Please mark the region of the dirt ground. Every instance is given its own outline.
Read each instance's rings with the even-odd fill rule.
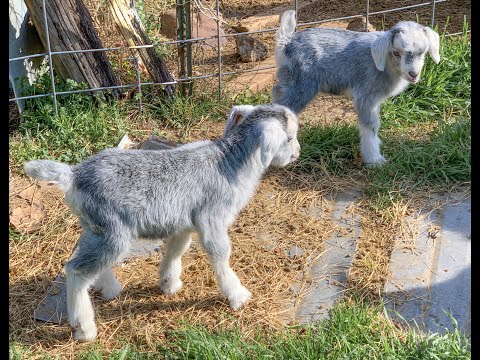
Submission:
[[[118,299],[106,302],[94,293],[94,302],[99,330],[98,344],[112,350],[127,343],[137,343],[146,350],[153,350],[158,343],[167,340],[169,330],[185,321],[191,324],[202,324],[211,329],[240,327],[247,336],[258,329],[281,329],[289,318],[286,307],[303,296],[311,284],[307,268],[322,252],[322,245],[336,230],[330,220],[331,204],[330,196],[349,188],[362,188],[362,178],[331,178],[321,174],[300,175],[292,168],[269,171],[250,203],[242,212],[229,233],[233,244],[231,265],[242,281],[254,294],[248,306],[234,313],[220,296],[213,273],[196,241],[184,258],[184,287],[180,293],[171,297],[162,296],[157,286],[157,268],[161,253],[147,259],[136,259],[114,270],[123,285],[123,291]],[[76,218],[69,213],[63,201],[63,195],[52,187],[35,183],[10,170],[9,200],[11,228],[22,234],[22,240],[10,239],[9,314],[10,339],[61,358],[75,358],[75,354],[89,345],[76,343],[72,340],[69,326],[38,322],[33,319],[33,310],[48,293],[51,282],[62,269],[72,250],[81,231]],[[393,210],[399,221],[387,221],[368,212],[363,200],[359,199],[353,210],[359,213],[366,231],[362,235],[354,265],[350,273],[350,286],[378,293],[388,273],[388,260],[395,239],[402,230],[402,217],[414,213],[419,206],[415,198]],[[350,100],[339,96],[324,96],[316,99],[301,116],[302,122],[356,122],[356,117]],[[363,12],[364,3],[352,0],[342,1],[320,1],[299,14],[300,21],[310,21],[324,18],[345,16]],[[286,2],[262,0],[229,1],[222,5],[225,19],[232,22]],[[441,27],[447,15],[451,16],[450,32],[460,31],[464,13],[470,15],[470,1],[450,0],[446,3],[438,4],[436,17]],[[223,125],[208,120],[190,129],[188,141],[221,136]],[[427,8],[396,15],[372,16],[370,20],[378,29],[383,22],[388,26],[400,19],[414,19],[418,12],[422,21],[430,15]],[[372,1],[370,11],[416,3],[412,1]],[[102,26],[105,47],[115,45],[122,40],[117,38],[112,27]],[[231,44],[225,48],[226,69],[235,68],[236,58]],[[305,254],[292,258],[287,254],[294,245],[301,247]],[[91,10],[101,14],[101,4]],[[300,284],[300,291],[291,288],[294,283]],[[170,138],[176,139],[179,135],[172,131]],[[211,62],[209,70],[215,69]]]

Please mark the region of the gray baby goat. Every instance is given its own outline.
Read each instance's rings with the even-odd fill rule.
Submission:
[[[34,178],[55,183],[66,193],[65,200],[72,212],[79,216],[83,232],[71,257],[65,265],[67,289],[68,321],[75,330],[74,338],[80,340],[93,340],[97,334],[93,309],[87,290],[92,285],[101,291],[104,299],[112,299],[120,293],[121,286],[111,270],[112,266],[138,237],[167,239],[165,253],[159,267],[161,292],[174,295],[181,287],[181,257],[189,248],[192,232],[198,232],[202,246],[208,255],[216,275],[221,291],[235,311],[250,299],[251,293],[245,288],[229,265],[231,246],[227,231],[239,212],[248,202],[269,166],[284,167],[299,156],[300,147],[297,140],[298,120],[294,113],[281,105],[235,106],[230,114],[225,135],[219,139],[188,144],[171,150],[156,151],[107,149],[74,166],[47,160],[34,160],[24,164],[25,173]]]
[[[282,15],[279,29],[276,35],[276,49],[277,83],[272,92],[272,101],[288,107],[297,114],[302,111],[318,92],[351,95],[359,120],[361,156],[366,164],[381,164],[386,161],[380,152],[380,141],[378,134],[380,123],[380,105],[387,99],[404,91],[409,83],[418,83],[424,62],[424,57],[427,50],[436,64],[440,61],[439,48],[439,35],[431,29],[410,21],[399,22],[388,31],[368,32],[356,32],[338,29],[316,28],[295,32],[296,23],[295,12],[289,10]]]

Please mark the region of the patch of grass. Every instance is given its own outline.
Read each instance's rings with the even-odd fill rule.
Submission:
[[[25,161],[38,158],[53,159],[68,163],[76,163],[95,152],[111,147],[116,146],[126,131],[126,114],[124,109],[116,104],[109,102],[97,105],[91,101],[87,102],[75,98],[65,99],[59,103],[59,117],[55,116],[53,105],[45,102],[41,104],[34,110],[26,110],[23,115],[22,120],[16,134],[10,138],[10,157],[16,165]]]
[[[232,100],[233,105],[242,105],[246,104],[251,105],[255,105],[269,103],[271,102],[271,92],[258,92],[253,94],[249,94],[246,90],[234,97],[231,95]]]
[[[219,101],[217,97],[213,96],[208,97],[204,95],[195,95],[191,96],[177,96],[170,98],[164,98],[159,101],[153,101],[145,104],[145,110],[149,116],[157,118],[161,122],[171,128],[178,129],[182,129],[185,138],[187,137],[190,128],[206,119],[217,121],[226,121],[225,114],[228,114],[229,108],[227,104],[223,101]]]
[[[80,93],[69,95],[57,96],[58,114],[56,117],[52,98],[48,97],[29,99],[26,104],[19,126],[10,138],[10,158],[15,166],[19,166],[25,161],[38,158],[53,159],[68,163],[76,163],[95,152],[102,150],[108,147],[116,146],[126,131],[127,105],[106,97],[99,93],[91,94]],[[32,86],[25,86],[24,94],[29,95],[47,93],[51,91],[49,72],[44,72]],[[57,78],[56,83],[57,91],[66,91],[77,90],[86,88],[86,84],[77,83],[72,80],[63,81]]]
[[[346,124],[336,124],[328,126],[323,125],[317,126],[307,125],[302,127],[299,134],[299,141],[301,145],[301,152],[297,167],[305,171],[319,171],[333,175],[339,175],[348,173],[352,166],[354,160],[359,157],[359,140],[358,129],[354,126]]]
[[[281,334],[259,332],[247,338],[238,331],[225,331],[221,330],[211,333],[203,327],[196,327],[185,325],[180,329],[167,333],[167,341],[157,347],[157,352],[141,352],[134,344],[127,345],[121,349],[112,351],[108,356],[98,347],[81,353],[79,359],[91,360],[96,359],[199,359],[350,359],[457,359],[471,359],[471,347],[468,339],[456,328],[443,334],[432,333],[426,334],[414,328],[398,329],[384,314],[382,307],[354,301],[342,301],[331,310],[331,319],[315,323],[310,326],[290,327]]]
[[[370,180],[369,193],[375,197],[383,199],[387,197],[392,200],[398,198],[398,193],[427,186],[437,186],[445,189],[456,183],[466,182],[470,181],[471,167],[471,120],[462,118],[451,124],[443,124],[433,130],[427,140],[419,141],[410,139],[408,135],[399,138],[389,137],[385,139],[384,151],[389,160],[386,164],[380,167],[366,169]]]

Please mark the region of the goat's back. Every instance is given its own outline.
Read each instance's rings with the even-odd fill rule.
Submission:
[[[315,91],[336,94],[341,94],[359,84],[377,83],[384,74],[376,69],[371,52],[371,43],[380,36],[381,32],[362,33],[339,29],[315,28],[296,32],[289,43],[285,46],[284,51],[285,58],[283,66],[287,68],[292,80],[297,83],[313,83],[319,88]]]

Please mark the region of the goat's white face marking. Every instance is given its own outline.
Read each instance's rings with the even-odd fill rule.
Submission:
[[[412,83],[417,83],[420,78],[420,74],[424,64],[426,51],[429,49],[429,40],[422,29],[413,29],[407,28],[397,33],[394,37],[391,49],[392,57],[400,70],[404,79]]]
[[[300,145],[297,138],[298,128],[298,119],[296,115],[290,110],[286,109],[285,113],[287,117],[287,126],[285,130],[281,129],[283,134],[276,135],[282,138],[279,139],[280,143],[277,151],[272,160],[271,165],[278,167],[283,167],[294,161],[299,157],[300,151]]]

